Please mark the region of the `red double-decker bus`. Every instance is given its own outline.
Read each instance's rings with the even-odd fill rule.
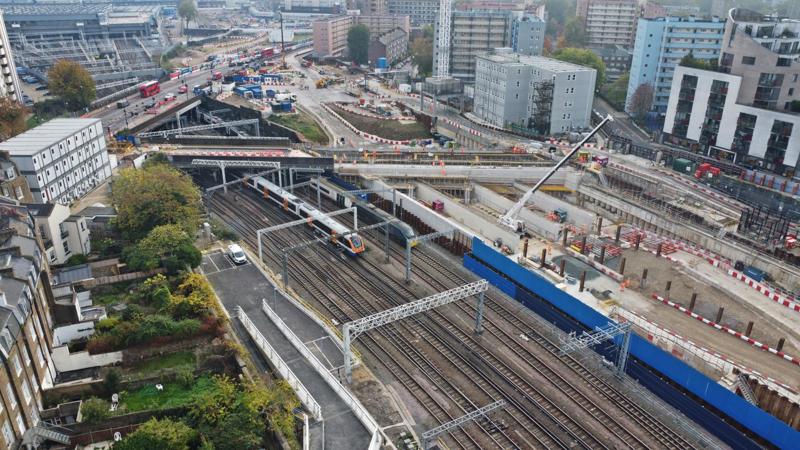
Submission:
[[[140,85],[139,88],[140,94],[142,98],[150,97],[155,95],[160,92],[160,85],[158,81],[154,80],[152,81],[146,82]]]

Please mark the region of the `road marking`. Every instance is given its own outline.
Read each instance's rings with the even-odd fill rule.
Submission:
[[[216,265],[211,257],[212,256],[208,256],[208,261],[213,265],[216,270],[216,272],[211,272],[214,273],[219,272],[220,270],[218,266]]]
[[[332,363],[327,357],[322,349],[317,345],[315,341],[314,340],[313,344],[317,349],[324,359],[328,366],[331,366],[329,367],[333,368],[335,367]]]

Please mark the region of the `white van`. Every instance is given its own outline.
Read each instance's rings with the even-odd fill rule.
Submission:
[[[246,264],[247,260],[246,256],[242,248],[237,244],[233,244],[228,247],[228,255],[232,261],[236,264]]]

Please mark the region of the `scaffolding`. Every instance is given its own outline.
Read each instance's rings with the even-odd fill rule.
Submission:
[[[541,135],[550,135],[552,105],[553,101],[554,82],[549,80],[534,83],[533,87],[532,96],[533,112],[529,123],[529,127]]]

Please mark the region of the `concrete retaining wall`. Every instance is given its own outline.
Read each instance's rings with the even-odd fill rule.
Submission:
[[[535,192],[529,203],[535,204],[544,211],[552,211],[556,209],[563,209],[568,212],[567,222],[575,225],[579,227],[584,225],[588,230],[594,220],[594,215],[572,204],[541,192]],[[527,191],[531,186],[520,184],[515,184],[516,187],[522,190]]]
[[[446,176],[457,177],[466,177],[472,181],[479,183],[495,183],[512,184],[516,182],[527,183],[535,183],[545,175],[550,167],[507,167],[485,166],[444,166],[389,164],[363,164],[341,163],[336,165],[336,171],[344,175],[358,175],[388,177],[443,177],[442,171]],[[564,168],[551,177],[546,184],[560,186],[564,184],[571,169]]]
[[[685,224],[666,219],[658,214],[630,204],[606,193],[582,186],[578,191],[581,195],[595,200],[594,204],[586,201],[583,206],[587,209],[592,209],[598,212],[610,212],[631,221],[628,217],[656,226],[658,232],[672,235],[701,246],[712,252],[734,261],[739,260],[748,265],[754,266],[769,273],[777,282],[789,286],[796,286],[800,281],[800,271],[776,259],[761,255],[750,249],[730,241],[723,241],[705,232]],[[645,223],[635,224],[644,228]]]
[[[550,221],[543,217],[524,208],[520,211],[519,218],[526,222],[526,226],[529,230],[550,240],[557,241],[561,227],[561,225]],[[474,188],[474,198],[502,214],[509,210],[515,203],[507,198],[483,186],[476,185]],[[504,242],[514,242],[504,240]],[[504,231],[506,227],[502,227]],[[500,227],[500,225],[494,225]]]
[[[506,244],[514,248],[519,240],[518,236],[495,222],[492,218],[486,217],[466,206],[425,184],[418,183],[416,186],[416,192],[419,199],[429,202],[436,200],[441,200],[444,204],[444,213],[453,220],[466,226],[477,232],[484,237],[493,240],[500,238]],[[432,212],[428,207],[427,210]]]

